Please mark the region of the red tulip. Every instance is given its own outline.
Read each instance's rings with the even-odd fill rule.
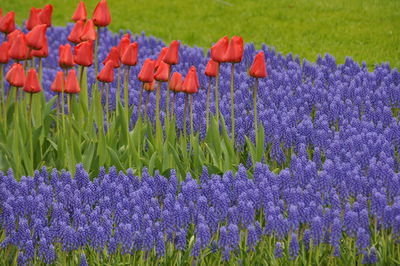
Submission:
[[[138,52],[138,44],[135,42],[129,45],[125,51],[121,59],[121,62],[125,65],[134,66],[137,64]]]
[[[101,0],[97,5],[94,11],[93,16],[92,18],[95,25],[99,27],[104,27],[108,26],[111,22],[111,16],[107,5],[107,1],[105,0]]]
[[[255,57],[253,61],[252,65],[249,71],[249,75],[256,78],[263,78],[267,77],[266,66],[265,61],[265,57],[263,52],[259,52]]]
[[[10,84],[11,86],[18,87],[23,87],[25,82],[25,75],[24,70],[22,65],[18,63],[14,63],[9,70],[6,75],[6,79]]]
[[[47,38],[45,35],[42,41],[43,43],[41,50],[33,50],[31,51],[31,55],[34,57],[43,58],[47,57],[49,53],[48,50],[48,43]]]
[[[154,81],[150,83],[144,83],[144,89],[147,91],[154,91],[155,87],[155,83]]]
[[[17,29],[7,35],[7,39],[10,45],[10,48],[13,44],[13,43],[16,39],[16,38],[19,34],[23,34],[21,30]]]
[[[190,94],[196,93],[198,92],[198,88],[200,87],[196,69],[196,67],[192,66],[189,70],[187,76],[186,76],[182,86],[183,91]]]
[[[14,31],[15,29],[15,13],[14,11],[10,11],[3,17],[1,17],[0,22],[0,32],[2,32],[8,34]]]
[[[36,26],[42,24],[39,17],[39,14],[41,11],[42,10],[34,7],[32,7],[30,11],[30,14],[28,20],[26,22],[26,27],[29,31],[33,29]]]
[[[46,35],[47,24],[42,24],[36,26],[26,35],[27,45],[32,49],[38,50],[42,48],[43,46],[43,40]]]
[[[151,60],[152,59],[147,58],[144,63],[140,72],[138,76],[138,78],[140,81],[149,83],[153,82],[154,78],[154,73],[155,61]]]
[[[98,80],[105,83],[109,83],[113,82],[114,78],[114,63],[112,60],[108,60],[110,61],[107,61],[104,67],[97,76],[97,80]]]
[[[174,40],[175,41],[172,41],[163,59],[164,62],[170,65],[174,65],[179,63],[179,47],[180,43],[178,41]]]
[[[163,47],[165,48],[162,48],[155,63],[155,69],[157,69],[162,61],[163,61],[164,57],[166,54],[168,50],[168,47]]]
[[[39,14],[39,19],[40,17],[41,24],[46,24],[49,28],[51,25],[52,16],[53,6],[51,4],[47,4],[41,11]]]
[[[66,44],[64,47],[64,45],[60,45],[59,50],[59,64],[61,68],[70,68],[74,66],[74,62],[71,48],[70,44]]]
[[[18,34],[18,35],[13,41],[9,51],[9,54],[10,58],[11,58],[18,61],[22,60],[26,60],[29,56],[29,48],[28,48],[26,39],[25,35],[21,33],[22,34]]]
[[[0,46],[0,64],[7,64],[10,58],[9,55],[9,51],[10,47],[9,42],[5,41]]]
[[[174,72],[171,77],[171,79],[169,85],[169,89],[175,92],[181,92],[182,90],[182,83],[183,85],[182,75],[178,72]]]
[[[229,38],[226,36],[225,36],[219,40],[216,44],[211,47],[211,58],[215,61],[220,63],[225,61],[224,60],[225,54],[228,48]]]
[[[121,39],[118,45],[119,58],[122,59],[123,56],[126,50],[130,44],[130,34],[126,33]]]
[[[41,88],[36,70],[33,68],[31,68],[28,72],[28,74],[24,85],[23,90],[28,93],[37,93],[41,91]]]
[[[79,65],[84,66],[91,66],[93,62],[93,41],[87,41],[80,43],[74,47],[74,62]]]
[[[80,1],[72,17],[72,20],[76,22],[80,20],[86,21],[87,17],[87,13],[85,5],[83,1]]]
[[[97,36],[95,28],[93,23],[93,19],[92,21],[91,19],[87,21],[84,27],[81,35],[80,38],[81,41],[86,41],[90,40],[92,41],[96,40],[96,36]]]
[[[80,36],[81,37],[83,30],[85,26],[85,22],[81,20],[79,21],[77,21],[71,31],[68,37],[68,41],[77,44],[81,42]]]
[[[51,86],[51,91],[61,93],[65,85],[64,74],[64,72],[62,71],[58,71],[54,80]]]
[[[114,46],[115,47],[112,47],[109,53],[105,59],[104,58],[103,65],[106,65],[107,62],[110,61],[113,63],[113,67],[116,68],[120,67],[119,57],[118,48]]]
[[[205,75],[209,76],[210,77],[216,77],[218,68],[218,62],[217,62],[212,59],[210,59],[207,64],[206,67],[205,71]]]
[[[169,69],[170,66],[166,63],[162,61],[161,61],[159,66],[156,71],[154,75],[154,79],[158,81],[164,82],[168,81]]]
[[[244,48],[243,45],[243,41],[242,37],[234,36],[233,36],[229,43],[228,47],[225,54],[224,62],[237,63],[241,62],[243,55]]]
[[[73,69],[71,69],[68,74],[65,84],[65,92],[71,94],[75,94],[80,92],[80,88],[78,80],[76,75],[76,71]]]

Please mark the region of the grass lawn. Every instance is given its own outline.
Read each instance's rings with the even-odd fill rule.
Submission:
[[[214,42],[224,35],[241,35],[246,42],[255,42],[257,49],[263,43],[274,47],[285,54],[291,52],[314,62],[318,54],[330,53],[336,57],[338,62],[343,62],[347,55],[360,62],[365,61],[370,66],[383,62],[390,62],[392,67],[400,67],[400,0],[330,0],[322,1],[300,0],[270,0],[266,1],[246,0],[184,0],[180,1],[172,0],[167,1],[155,0],[108,0],[112,17],[111,29],[116,31],[120,29],[129,29],[135,33],[145,32],[163,39],[168,42],[174,39],[179,39],[185,44],[201,46],[207,48]],[[63,25],[69,21],[78,1],[64,0],[3,0],[0,5],[4,13],[10,10],[16,10],[18,23],[27,18],[31,6],[40,7],[47,3],[54,4],[54,12],[53,19],[55,25]],[[86,0],[88,12],[90,15],[98,0]]]

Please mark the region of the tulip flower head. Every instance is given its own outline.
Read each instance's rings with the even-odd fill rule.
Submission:
[[[243,55],[244,48],[243,45],[243,41],[242,37],[234,36],[233,36],[230,41],[228,47],[224,56],[224,62],[237,63],[241,62]]]
[[[71,69],[68,74],[65,84],[65,92],[71,94],[76,94],[80,92],[80,88],[76,73],[77,72],[73,69]]]
[[[183,91],[189,94],[192,94],[197,93],[200,86],[197,74],[196,67],[192,65],[188,72],[187,76],[186,76],[182,86]]]
[[[168,50],[168,47],[163,47],[160,52],[155,63],[155,69],[157,69],[158,68],[160,64],[163,60]]]
[[[59,50],[59,66],[64,69],[73,67],[74,65],[74,61],[72,52],[70,43],[65,45],[60,45]]]
[[[92,65],[93,61],[93,41],[87,41],[80,43],[74,47],[74,62],[79,65],[88,67]]]
[[[68,37],[68,41],[69,41],[76,44],[80,43],[81,41],[80,37],[82,36],[82,32],[83,32],[85,26],[85,22],[82,20],[78,21],[77,21],[71,31]]]
[[[249,71],[249,75],[256,78],[263,78],[267,77],[266,66],[265,61],[265,57],[263,52],[259,52],[255,57]]]
[[[7,64],[10,58],[9,56],[9,52],[10,46],[9,42],[5,41],[0,46],[0,64]]]
[[[15,29],[15,12],[13,11],[9,11],[5,16],[0,18],[0,32],[4,32],[2,33],[8,34],[14,31]]]
[[[131,34],[127,33],[121,39],[118,45],[118,49],[119,57],[121,60],[126,50],[130,44],[131,43],[130,39],[130,35]]]
[[[108,60],[110,61],[107,61],[104,67],[97,76],[97,80],[104,83],[109,83],[113,82],[114,78],[114,63],[112,60]]]
[[[25,73],[22,65],[18,63],[14,63],[9,70],[6,75],[6,79],[10,84],[12,86],[19,88],[19,87],[23,87],[25,83]]]
[[[26,29],[31,30],[36,26],[41,24],[40,17],[39,19],[39,14],[41,11],[42,10],[34,7],[32,7],[30,11],[29,17],[25,24],[26,25]]]
[[[138,44],[135,42],[130,44],[129,45],[126,49],[121,59],[121,62],[125,65],[131,66],[135,66],[137,64],[138,54]]]
[[[62,71],[58,71],[54,80],[52,84],[51,85],[51,91],[59,93],[61,93],[63,89],[65,86],[64,72]]]
[[[76,22],[80,20],[85,21],[86,21],[87,17],[87,13],[85,5],[83,1],[80,1],[78,4],[77,8],[76,8],[74,13],[72,17],[72,20]]]
[[[37,93],[41,91],[41,88],[36,70],[33,68],[31,68],[28,72],[23,89],[25,92],[30,93]]]
[[[15,37],[15,40],[13,40],[10,48],[9,53],[10,58],[11,58],[18,61],[25,60],[29,57],[29,47],[28,49],[26,38],[24,34],[22,32]]]
[[[144,83],[144,89],[149,92],[152,91],[156,90],[155,89],[155,83],[154,81],[150,83]]]
[[[165,55],[162,60],[166,63],[170,65],[174,65],[179,63],[179,48],[180,44],[178,41],[174,40],[175,41],[172,41]]]
[[[51,26],[53,6],[50,4],[48,4],[40,11],[39,16],[41,23],[41,24],[45,24],[49,27]]]
[[[154,79],[161,82],[167,82],[168,80],[169,70],[170,66],[166,63],[162,61],[161,61],[159,66],[156,71],[154,75]]]
[[[218,69],[218,62],[217,62],[212,59],[210,59],[207,64],[206,67],[205,71],[205,75],[209,76],[210,77],[216,77]]]
[[[85,25],[84,27],[81,35],[80,38],[81,41],[92,41],[96,40],[97,35],[96,30],[94,25],[93,20],[88,20]]]
[[[95,8],[92,18],[94,23],[97,27],[104,27],[108,26],[111,22],[111,17],[109,9],[106,0],[101,0],[97,5]]]
[[[116,68],[120,67],[120,63],[119,58],[118,48],[114,46],[115,47],[112,47],[109,53],[105,59],[104,58],[103,65],[106,65],[107,62],[110,61],[113,63],[113,67]]]
[[[211,47],[211,58],[215,61],[219,63],[225,62],[224,61],[226,52],[228,48],[229,40],[230,39],[226,36],[225,36],[219,40],[216,44]]]
[[[183,83],[182,76],[179,72],[174,72],[171,77],[171,79],[169,85],[169,89],[175,92],[180,92],[182,91],[182,87]]]
[[[45,35],[42,41],[42,48],[39,50],[33,50],[31,51],[31,55],[34,57],[43,58],[47,57],[49,53],[48,48],[48,41],[46,36]]]
[[[154,75],[155,61],[152,60],[148,58],[145,60],[140,72],[139,71],[138,79],[142,82],[146,83],[150,83],[153,82],[154,78]]]
[[[26,36],[27,44],[31,49],[38,50],[42,48],[44,44],[43,43],[44,37],[45,39],[47,26],[46,24],[42,24],[35,26]]]

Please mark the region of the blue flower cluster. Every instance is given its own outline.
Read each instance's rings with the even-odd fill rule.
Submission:
[[[383,155],[368,168],[368,176],[346,175],[346,165],[340,167],[327,160],[323,165],[327,170],[318,171],[318,166],[305,152],[294,159],[294,166],[283,170],[278,175],[271,172],[266,164],[257,163],[252,178],[241,164],[237,173],[227,172],[221,176],[208,174],[206,167],[198,179],[193,179],[189,173],[185,181],[179,182],[173,169],[169,179],[157,173],[152,177],[145,169],[141,179],[128,170],[126,175],[112,167],[108,173],[102,168],[99,175],[92,180],[80,164],[73,177],[70,172],[53,170],[49,173],[46,168],[35,172],[34,177],[23,177],[17,182],[11,170],[6,174],[0,172],[0,229],[5,231],[5,239],[1,243],[1,249],[13,244],[19,249],[19,262],[24,263],[31,261],[36,253],[43,262],[52,263],[57,259],[56,246],[61,246],[64,252],[87,248],[99,251],[106,249],[108,254],[120,253],[150,252],[154,250],[159,257],[166,255],[166,245],[171,242],[177,250],[190,250],[193,257],[198,257],[203,250],[219,251],[227,261],[243,242],[249,251],[254,250],[262,238],[269,237],[276,240],[274,253],[277,258],[282,256],[284,239],[289,239],[289,253],[292,260],[298,256],[301,242],[308,250],[322,244],[333,246],[335,256],[340,256],[341,245],[343,238],[355,238],[358,254],[364,254],[365,261],[372,263],[377,259],[376,250],[371,241],[372,237],[382,230],[391,230],[393,239],[400,237],[400,175],[388,170],[389,159]]]

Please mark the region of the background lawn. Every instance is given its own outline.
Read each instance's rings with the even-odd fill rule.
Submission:
[[[360,62],[366,61],[369,66],[373,66],[377,63],[390,62],[392,67],[400,67],[400,0],[332,0],[322,1],[300,0],[293,1],[287,0],[200,0],[165,1],[157,0],[108,0],[112,17],[111,29],[115,31],[122,29],[129,29],[134,33],[144,32],[163,39],[168,43],[174,39],[179,39],[185,44],[201,46],[207,48],[214,42],[224,35],[242,35],[246,42],[254,42],[258,49],[263,42],[286,54],[291,52],[314,62],[318,54],[330,53],[336,57],[338,62],[344,62],[345,57],[349,56]],[[40,7],[47,3],[54,4],[54,11],[53,20],[55,25],[64,25],[69,21],[78,1],[64,0],[3,0],[0,5],[4,13],[10,10],[16,10],[18,24],[27,18],[31,6]],[[91,13],[98,0],[86,0],[89,15]]]

